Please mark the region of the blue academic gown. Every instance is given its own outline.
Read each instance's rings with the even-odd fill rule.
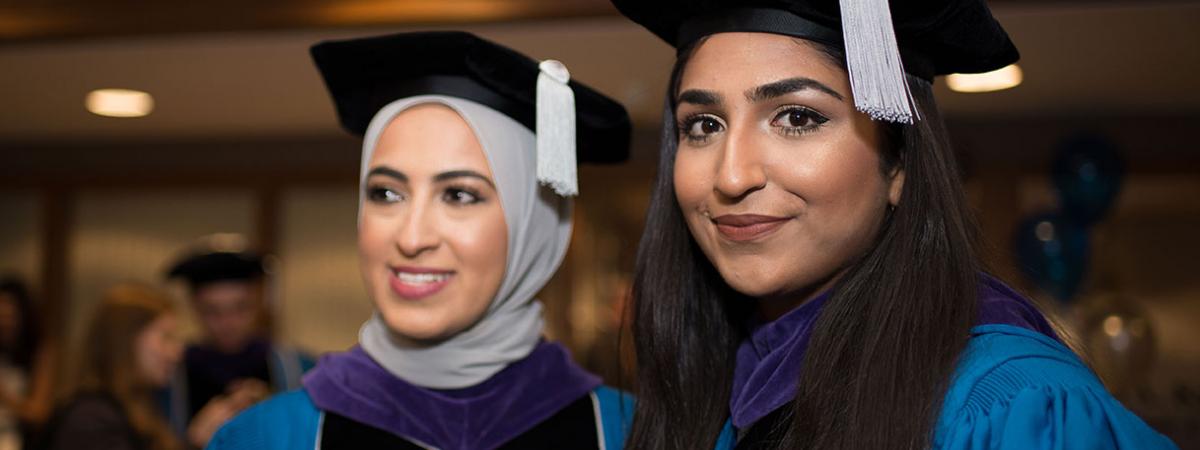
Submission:
[[[247,449],[296,450],[363,448],[429,449],[433,448],[465,450],[567,448],[621,449],[632,414],[632,400],[624,393],[602,385],[600,379],[580,368],[562,345],[541,341],[528,355],[474,386],[449,390],[435,390],[414,385],[390,373],[360,347],[328,355],[303,380],[303,389],[277,396],[246,411],[221,428],[208,445],[210,449],[235,450]]]
[[[1072,351],[1059,342],[1041,333],[1012,325],[990,324],[975,327],[948,389],[934,430],[932,448],[961,450],[1022,450],[1177,449],[1171,441],[1151,428],[1111,396],[1097,377]],[[716,449],[733,449],[737,432],[729,422],[717,442]]]
[[[320,448],[320,432],[325,413],[316,407],[306,391],[301,389],[276,396],[247,410],[221,428],[206,448],[213,450],[307,450]],[[599,449],[604,450],[613,450],[622,448],[631,418],[633,403],[627,395],[607,386],[599,386],[590,393],[590,399],[596,409],[597,425],[600,436]]]

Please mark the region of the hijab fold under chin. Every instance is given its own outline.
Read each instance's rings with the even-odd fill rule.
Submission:
[[[429,95],[399,99],[382,108],[371,121],[364,138],[360,176],[359,219],[361,223],[363,189],[376,143],[385,128],[398,114],[411,107],[429,103],[447,106],[463,117],[478,138],[491,170],[506,220],[508,241],[505,274],[498,291],[482,318],[471,327],[442,341],[432,344],[414,341],[390,331],[378,311],[362,326],[359,338],[362,349],[390,373],[415,385],[435,389],[458,389],[481,383],[510,364],[527,356],[539,342],[543,326],[540,302],[533,298],[556,271],[566,252],[572,228],[570,200],[556,195],[539,185],[536,179],[535,137],[532,131],[504,114],[474,102],[449,96]]]

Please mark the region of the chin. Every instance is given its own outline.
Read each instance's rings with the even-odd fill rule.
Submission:
[[[781,283],[777,283],[763,280],[737,280],[731,283],[727,282],[732,289],[745,296],[756,298],[760,298],[771,297],[784,290]]]
[[[762,258],[743,258],[726,259],[714,265],[723,280],[729,287],[746,296],[757,297],[767,296],[783,288],[786,283],[776,279],[778,273],[768,268],[779,267],[776,263],[763,261]]]
[[[425,319],[419,315],[404,311],[388,311],[383,308],[379,308],[384,321],[390,332],[405,338],[417,341],[440,341],[448,338],[455,333],[449,327],[435,320]]]

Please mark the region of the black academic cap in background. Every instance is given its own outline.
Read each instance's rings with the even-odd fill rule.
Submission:
[[[188,255],[175,263],[167,274],[167,279],[183,279],[194,290],[207,284],[222,281],[250,281],[262,278],[265,272],[263,257],[254,253],[243,251],[236,252],[230,251],[215,251]]]
[[[536,132],[536,100],[539,63],[516,51],[465,32],[453,31],[407,33],[319,43],[311,48],[311,53],[333,99],[342,126],[353,134],[362,136],[375,114],[384,106],[398,99],[421,95],[446,95],[470,100],[495,109]],[[576,152],[578,162],[607,163],[621,162],[628,157],[631,125],[627,112],[621,104],[573,79],[568,82],[574,94],[576,114]]]

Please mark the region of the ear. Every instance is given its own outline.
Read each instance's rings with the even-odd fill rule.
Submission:
[[[903,189],[905,178],[905,172],[897,167],[892,172],[890,177],[888,199],[889,204],[893,207],[898,206]]]

